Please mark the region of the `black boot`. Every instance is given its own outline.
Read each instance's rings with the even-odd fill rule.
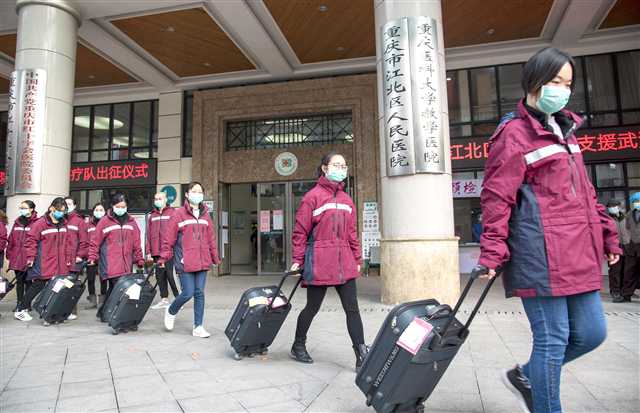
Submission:
[[[313,363],[313,360],[309,354],[306,349],[306,338],[296,338],[293,344],[291,351],[291,357],[297,361],[310,364]]]
[[[353,346],[356,358],[356,371],[359,371],[369,350],[368,346],[364,344],[359,344]]]
[[[96,295],[90,295],[86,297],[89,302],[89,303],[86,307],[85,305],[85,309],[96,309],[97,307],[97,299]]]

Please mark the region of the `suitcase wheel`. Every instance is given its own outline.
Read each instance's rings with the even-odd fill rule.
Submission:
[[[267,355],[269,351],[266,347],[265,349],[264,349],[260,352],[257,354],[262,355]]]
[[[113,328],[112,330],[112,334],[114,335],[118,335],[120,332],[120,330],[118,329]]]
[[[233,354],[234,359],[238,361],[243,359],[244,358],[243,356],[239,354],[234,352],[234,356]]]

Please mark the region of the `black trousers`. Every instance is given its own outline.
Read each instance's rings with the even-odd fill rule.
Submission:
[[[42,291],[45,287],[48,281],[49,280],[37,279],[34,280],[26,291],[22,301],[21,300],[18,306],[18,311],[27,310],[31,309],[32,302]]]
[[[624,266],[625,256],[620,256],[620,260],[615,264],[609,267],[608,278],[609,276],[609,283],[610,291],[611,295],[621,295],[623,282]]]
[[[98,266],[96,265],[86,267],[87,278],[87,282],[89,295],[96,295],[95,280],[97,276]],[[107,291],[107,280],[102,280],[101,277],[98,277],[100,282],[100,294],[105,295]]]
[[[14,271],[15,275],[16,283],[16,291],[17,299],[16,310],[24,298],[25,292],[33,282],[27,280],[27,271]]]
[[[340,298],[343,309],[345,312],[348,332],[353,345],[364,344],[364,337],[363,326],[359,310],[357,298],[356,280],[352,279],[344,284],[334,286]],[[298,317],[296,332],[296,339],[301,340],[306,339],[307,333],[313,319],[319,310],[326,294],[328,286],[307,286],[307,304]]]
[[[622,296],[629,297],[633,295],[636,288],[638,288],[638,285],[640,277],[640,256],[630,255],[625,255],[625,260],[623,274],[622,278],[621,293]]]
[[[175,280],[173,270],[173,260],[169,260],[171,261],[166,262],[164,268],[156,267],[156,280],[157,280],[161,298],[168,298],[168,286],[170,286],[174,297],[178,297],[179,293]],[[153,257],[155,263],[159,257]]]

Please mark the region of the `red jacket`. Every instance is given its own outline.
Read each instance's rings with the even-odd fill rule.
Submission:
[[[178,273],[189,273],[209,270],[213,264],[217,265],[221,262],[218,253],[213,225],[207,208],[202,203],[198,219],[194,214],[189,204],[186,201],[184,206],[175,210],[169,222],[165,238],[162,239],[161,258],[160,262],[165,262],[174,257],[174,267]]]
[[[606,253],[621,253],[615,223],[597,201],[596,194],[587,174],[579,145],[573,133],[582,120],[576,115],[566,110],[554,115],[566,138],[561,139],[540,122],[546,122],[542,113],[529,109],[520,101],[517,113],[501,123],[492,138],[481,197],[484,231],[481,237],[481,255],[478,263],[491,268],[504,264],[504,283],[507,297],[564,296],[599,290],[601,286],[602,274],[601,265]]]
[[[361,249],[356,229],[357,211],[350,196],[344,190],[344,184],[333,182],[322,176],[317,183],[303,198],[297,212],[295,225],[292,237],[293,255],[293,262],[304,268],[304,278],[307,283],[313,285],[339,285],[359,276],[358,266],[361,262]]]
[[[145,241],[145,254],[155,257],[159,257],[161,254],[161,241],[163,236],[165,236],[169,227],[169,221],[175,210],[174,208],[167,206],[161,212],[155,208],[148,214],[147,221]]]
[[[0,255],[1,253],[3,258],[7,247],[8,236],[7,231],[6,224],[0,222]],[[3,259],[1,263],[0,261],[0,265],[3,265]]]
[[[86,261],[88,254],[89,244],[86,224],[83,217],[79,215],[75,210],[67,216],[66,221],[68,233],[67,238],[69,253],[72,259],[71,271],[80,271],[81,267],[80,263],[76,263],[76,257]]]
[[[88,259],[93,262],[99,262],[99,274],[104,278],[114,278],[132,273],[134,263],[141,267],[144,265],[144,261],[142,251],[140,230],[133,217],[127,214],[127,219],[121,224],[113,215],[110,209],[107,214],[99,221],[95,228],[90,245]]]
[[[52,222],[49,214],[45,214],[31,225],[31,229],[27,234],[24,244],[25,250],[26,260],[34,264],[28,268],[27,279],[32,280],[37,278],[47,280],[58,275],[65,275],[69,273],[69,266],[71,261],[68,249],[67,230],[65,222],[61,220],[57,225]]]
[[[9,269],[16,271],[27,271],[27,262],[25,250],[24,251],[25,245],[26,235],[30,232],[32,224],[38,219],[37,213],[34,211],[30,217],[26,219],[26,225],[22,225],[23,219],[19,216],[15,221],[8,239],[8,244],[6,252],[7,259],[9,260]]]

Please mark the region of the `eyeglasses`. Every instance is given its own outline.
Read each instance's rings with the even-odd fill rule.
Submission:
[[[348,166],[343,164],[330,163],[329,166],[331,166],[337,169],[346,170],[348,170]]]

